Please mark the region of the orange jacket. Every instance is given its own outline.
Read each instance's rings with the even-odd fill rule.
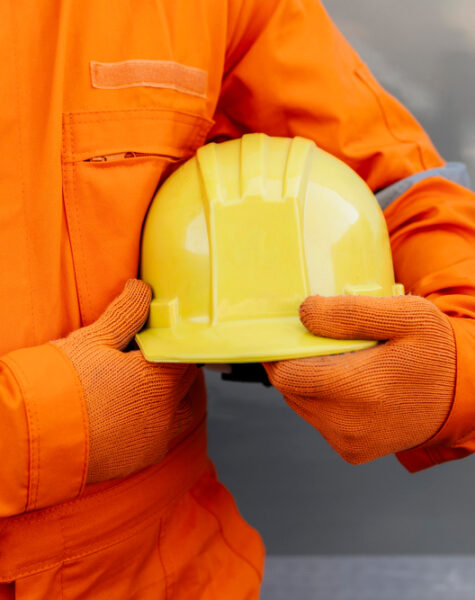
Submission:
[[[353,167],[374,190],[445,164],[420,126],[396,100],[383,91],[331,22],[317,0],[182,0],[139,3],[100,0],[36,2],[18,0],[5,3],[2,24],[1,108],[0,223],[0,316],[2,320],[0,390],[0,515],[6,517],[72,499],[83,492],[87,460],[87,420],[78,381],[70,364],[47,342],[94,320],[122,287],[125,280],[137,274],[141,225],[155,188],[173,167],[193,154],[206,140],[234,138],[248,131],[262,131],[271,135],[306,136]],[[471,364],[475,351],[475,202],[470,190],[431,173],[406,191],[386,209],[397,276],[409,292],[425,296],[454,318],[458,356],[456,397],[449,420],[431,443],[399,455],[411,471],[475,451],[475,376]]]

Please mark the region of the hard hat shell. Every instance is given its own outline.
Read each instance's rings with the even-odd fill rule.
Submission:
[[[389,239],[383,214],[374,196],[363,180],[342,162],[304,138],[269,137],[263,134],[247,134],[240,139],[206,145],[167,179],[155,196],[145,223],[142,244],[141,276],[154,290],[146,329],[136,336],[146,360],[164,362],[256,362],[341,353],[370,347],[374,341],[337,340],[317,337],[309,333],[299,320],[299,305],[309,295],[318,294],[326,296],[353,294],[387,296],[401,294],[401,286],[395,285]]]

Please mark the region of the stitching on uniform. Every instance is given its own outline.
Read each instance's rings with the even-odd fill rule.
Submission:
[[[32,470],[31,461],[32,463],[31,454],[31,424],[28,412],[29,407],[27,403],[24,401],[25,410],[27,418],[27,424],[29,441],[28,446],[28,480],[27,491],[24,510],[26,511],[29,507],[31,488],[31,468]],[[24,400],[25,400],[23,388],[19,379],[13,368],[7,363],[12,362],[15,367],[16,365],[15,361],[10,357],[6,360],[2,361],[9,371],[14,379]],[[0,531],[3,531],[7,523],[7,519],[4,519]]]
[[[123,542],[133,537],[143,530],[150,526],[150,522],[157,517],[157,506],[151,506],[145,515],[141,515],[132,523],[129,526],[124,534],[115,538],[108,543],[99,544],[91,547],[83,551],[74,553],[67,555],[66,546],[63,547],[63,555],[61,560],[44,561],[36,563],[35,567],[28,569],[24,571],[12,570],[0,574],[0,578],[6,581],[38,573],[55,567],[61,565],[65,565],[75,560],[100,552]],[[175,496],[171,498],[158,509],[164,512],[175,502],[176,498],[182,494],[183,490],[180,489]],[[203,469],[199,469],[195,478],[195,482],[205,473],[206,465]],[[193,487],[193,481],[189,487]],[[64,545],[66,539],[63,537]],[[98,496],[103,494],[101,491]]]
[[[15,87],[17,103],[17,108],[19,116],[18,123],[18,131],[20,175],[20,193],[22,201],[23,214],[22,212],[25,238],[25,251],[27,259],[29,301],[29,310],[33,332],[33,339],[37,339],[38,335],[37,330],[36,307],[32,286],[33,276],[32,277],[31,255],[32,251],[31,240],[28,224],[28,211],[26,206],[25,177],[25,172],[23,156],[23,122],[21,109],[22,103],[21,90],[19,81],[18,70],[19,61],[16,46],[15,44],[13,50],[15,69]],[[33,505],[30,507],[30,492],[32,480],[31,475],[31,470],[32,466],[31,457],[32,449],[34,445],[30,436],[30,466],[28,492],[27,508],[31,508],[35,508],[37,499],[38,487],[36,489],[36,494]],[[14,26],[17,34],[18,28],[18,23],[17,16],[13,8],[13,14]],[[39,463],[37,471],[37,481],[39,481]],[[34,416],[31,423],[33,425]]]
[[[11,527],[21,526],[26,522],[47,520],[52,514],[60,512],[67,508],[73,510],[75,505],[79,503],[85,505],[102,496],[107,495],[114,496],[125,492],[134,488],[155,475],[155,470],[151,469],[150,471],[146,470],[136,478],[135,477],[125,485],[123,480],[119,480],[115,485],[101,491],[95,492],[81,498],[76,498],[65,502],[60,505],[47,508],[42,511],[21,516],[10,524]],[[181,451],[185,452],[190,444],[190,439],[203,425],[205,418],[203,417],[197,425],[181,443],[179,447]],[[206,460],[202,466],[198,467],[199,471],[195,479],[196,480],[204,473],[209,464]],[[157,465],[165,468],[169,461],[166,462],[166,457],[161,465],[160,461]],[[197,440],[191,440],[191,445],[199,441],[199,437]],[[177,495],[181,494],[180,490]]]
[[[116,115],[112,117],[107,116],[107,114],[103,113],[94,113],[98,118],[89,118],[91,119],[80,117],[74,119],[74,114],[72,120],[81,124],[88,123],[104,122],[105,121],[110,122],[124,120],[129,120],[130,118],[129,113],[128,115],[126,110],[124,116]],[[184,122],[184,120],[173,118],[175,116],[171,115],[168,117],[159,116],[160,121],[166,120],[172,122]],[[153,113],[149,115],[139,115],[141,119],[149,119],[154,120],[158,119],[156,114]],[[204,121],[204,124],[208,124],[211,122],[201,117],[194,117],[193,118],[191,114],[189,121],[191,122],[194,120],[200,120]],[[134,110],[129,112],[135,112]]]
[[[147,529],[150,525],[150,522],[157,517],[156,511],[156,507],[150,507],[148,514],[145,518],[140,517],[136,519],[136,522],[127,529],[127,533],[115,538],[108,543],[100,544],[90,547],[86,550],[79,552],[68,554],[65,546],[63,549],[63,555],[60,560],[44,561],[36,564],[36,566],[28,570],[22,571],[12,570],[0,575],[0,577],[6,581],[23,577],[48,570],[58,566],[68,564],[75,560],[92,555],[117,545],[139,534],[143,529]],[[176,500],[172,498],[160,509],[164,511]]]
[[[64,178],[63,189],[63,207],[68,235],[68,241],[71,254],[75,283],[78,306],[80,306],[80,295],[78,282],[79,278],[72,239],[73,235],[71,228],[72,226],[71,221],[72,217],[68,208],[68,204],[66,200],[72,186],[72,166],[69,161],[66,160],[67,148],[71,148],[70,131],[70,119],[69,115],[65,115],[63,122],[63,128],[64,132],[62,146],[62,173]]]
[[[153,60],[133,59],[124,61],[107,63],[92,61],[90,63],[91,84],[94,88],[103,89],[118,89],[134,87],[144,87],[166,88],[204,98],[206,97],[207,72],[202,69],[185,65],[174,61],[162,60]]]
[[[222,538],[225,544],[231,551],[245,562],[254,571],[258,578],[259,582],[263,581],[262,580],[262,575],[255,565],[249,561],[249,559],[234,548],[227,539],[224,533],[222,525],[217,515],[197,497],[196,493],[190,490],[190,494],[200,506],[212,516],[216,521]]]
[[[36,444],[36,469],[37,473],[36,478],[36,483],[34,493],[34,499],[31,508],[34,509],[38,507],[38,503],[40,484],[41,466],[41,442],[40,425],[40,421],[35,400],[33,398],[33,394],[30,393],[29,395],[32,399],[33,408],[32,411],[32,418],[34,419],[35,423],[36,436],[35,436],[34,440]],[[26,379],[26,375],[23,371],[23,378]]]
[[[72,179],[73,187],[71,200],[75,223],[79,238],[78,257],[81,264],[82,275],[81,276],[84,286],[84,299],[85,305],[81,311],[82,325],[85,325],[84,312],[90,312],[91,302],[91,296],[89,288],[88,275],[88,271],[85,259],[84,246],[84,241],[80,217],[79,214],[78,197],[79,197],[77,168],[77,164],[73,162],[72,169]],[[71,125],[71,148],[76,149],[76,140],[74,130]],[[78,290],[80,297],[82,295],[79,283],[78,281]]]
[[[79,376],[70,361],[62,351],[54,344],[50,344],[53,349],[57,352],[73,376],[74,382],[79,400],[81,413],[82,423],[85,435],[83,466],[81,476],[78,494],[80,494],[86,482],[87,471],[88,469],[89,447],[89,428],[82,385],[81,384]]]
[[[105,115],[98,115],[98,117],[93,119],[87,119],[77,120],[76,123],[80,124],[95,123],[110,122],[126,120],[129,121],[131,116],[125,115],[122,117],[117,116],[112,118],[105,117]],[[171,117],[163,117],[159,117],[159,122],[168,121],[173,123],[176,122],[180,123],[191,124],[192,118],[189,123],[184,120],[178,119]],[[196,128],[201,129],[212,126],[212,121],[204,120],[200,123],[195,125]],[[144,120],[148,120],[157,121],[157,116],[152,114],[147,116],[140,116],[140,119]]]
[[[136,113],[141,120],[146,120],[158,122],[165,121],[173,123],[181,123],[192,127],[194,134],[193,140],[199,140],[200,143],[204,141],[206,135],[213,125],[214,121],[208,118],[187,113],[179,112],[175,114],[164,111],[150,112],[150,109],[138,110],[132,109],[119,112],[125,114],[116,114],[112,117],[109,113],[101,111],[100,112],[80,114],[70,113],[65,116],[65,128],[69,129],[68,133],[69,143],[64,145],[63,152],[63,160],[65,163],[74,162],[81,159],[81,156],[89,155],[89,152],[77,151],[77,146],[72,138],[74,125],[120,121],[128,121],[131,117],[131,113]],[[193,149],[193,142],[189,141],[186,146]],[[176,147],[172,149],[176,152]],[[164,112],[169,114],[165,116]]]
[[[20,166],[20,191],[22,202],[23,214],[22,212],[25,236],[25,249],[27,260],[28,280],[29,302],[29,310],[30,314],[34,340],[38,339],[37,321],[36,317],[37,304],[35,300],[32,285],[33,277],[31,255],[32,257],[32,248],[30,230],[28,226],[29,212],[26,206],[26,195],[25,191],[26,187],[25,179],[25,162],[23,158],[23,138],[24,140],[22,112],[20,109],[23,105],[18,73],[18,67],[19,63],[17,46],[13,43],[13,52],[15,68],[15,86],[17,102],[18,117],[18,131],[19,153],[18,161]],[[16,38],[18,39],[18,31],[19,29],[17,16],[14,8],[12,8],[12,14]]]
[[[111,117],[111,115],[120,115],[130,113],[135,113],[139,114],[144,113],[150,113],[150,117],[154,116],[157,114],[169,113],[171,119],[175,121],[175,116],[181,116],[188,117],[192,120],[199,120],[214,124],[214,119],[191,112],[166,108],[152,107],[154,108],[145,107],[143,108],[125,108],[118,110],[111,110],[105,111],[103,110],[93,111],[73,112],[65,113],[67,117],[76,120],[87,119],[91,115],[104,116],[111,120],[115,119],[115,116]],[[121,117],[125,119],[129,117]]]
[[[87,300],[82,291],[82,287],[79,282],[82,278],[81,271],[84,272],[82,245],[81,228],[78,219],[76,203],[75,198],[77,194],[76,181],[75,164],[71,163],[68,175],[69,186],[64,191],[64,199],[67,213],[70,218],[69,229],[70,241],[76,279],[76,284],[80,310],[81,320],[81,324],[84,325],[84,304]],[[75,146],[74,130],[70,119],[65,127],[68,131],[69,147],[73,150]],[[76,228],[79,238],[79,245],[75,244],[74,236],[76,236],[74,228]],[[87,281],[85,284],[87,289]]]
[[[14,366],[21,378],[17,381],[22,392],[30,433],[29,437],[30,461],[28,495],[26,510],[34,510],[37,506],[40,474],[39,461],[39,427],[37,427],[37,415],[34,400],[32,402],[28,387],[28,380],[22,368],[11,356],[9,359]]]

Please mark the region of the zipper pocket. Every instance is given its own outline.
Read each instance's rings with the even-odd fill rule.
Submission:
[[[116,153],[107,155],[99,156],[95,156],[84,160],[84,162],[111,162],[125,159],[129,159],[137,157],[158,157],[169,158],[168,156],[161,154],[147,153],[128,151],[126,152]]]

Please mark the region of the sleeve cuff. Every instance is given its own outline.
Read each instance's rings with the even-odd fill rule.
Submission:
[[[475,452],[475,378],[473,368],[473,357],[475,353],[475,322],[466,318],[450,318],[454,331],[457,353],[456,382],[454,400],[450,413],[445,423],[435,436],[422,445],[396,454],[397,458],[406,469],[411,472],[416,472],[447,461],[463,458]]]
[[[88,425],[86,408],[79,378],[72,364],[64,353],[51,343],[36,347],[18,350],[9,354],[1,360],[12,372],[21,390],[27,416],[29,444],[29,471],[26,510],[32,510],[52,505],[79,495],[84,487],[87,473],[88,449]]]
[[[396,456],[399,461],[410,473],[414,473],[448,461],[464,458],[473,452],[463,448],[452,448],[439,446],[441,447],[430,448],[420,447],[397,453]]]

